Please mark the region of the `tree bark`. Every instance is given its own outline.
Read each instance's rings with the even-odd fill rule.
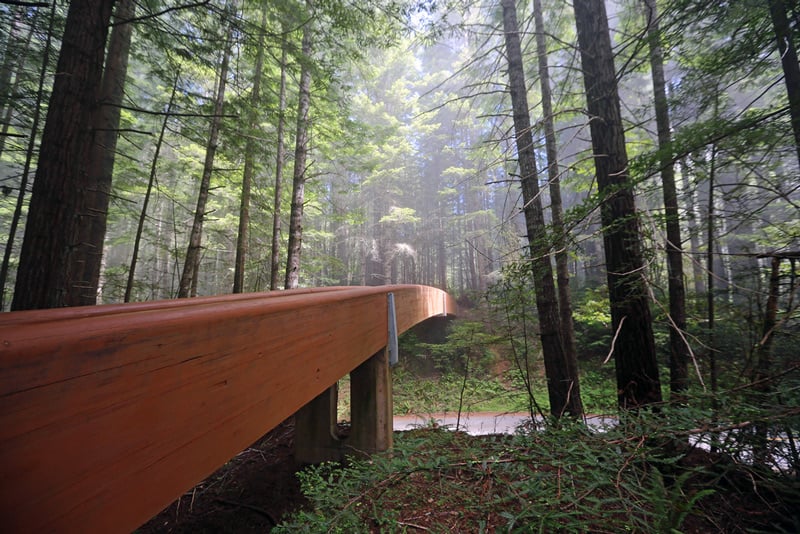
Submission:
[[[796,151],[800,164],[800,66],[796,46],[793,40],[793,33],[787,15],[787,6],[784,0],[768,0],[768,5],[784,73],[784,79],[787,90]]]
[[[258,129],[258,115],[257,109],[259,104],[264,55],[264,46],[267,18],[267,9],[266,4],[262,4],[262,14],[253,81],[249,114],[248,129],[248,135],[245,148],[245,156],[241,197],[239,224],[238,228],[234,274],[233,293],[240,293],[244,291],[246,257],[248,250],[248,232],[250,221],[250,209],[251,187],[256,147],[255,135]]]
[[[670,390],[673,395],[681,395],[688,387],[688,366],[691,355],[684,334],[686,330],[686,302],[684,282],[682,241],[677,192],[673,161],[671,151],[671,130],[663,62],[663,53],[660,43],[660,33],[656,0],[644,0],[648,25],[648,34],[650,62],[653,85],[661,174],[667,238],[666,243],[670,323]]]
[[[284,32],[282,44],[280,71],[279,102],[275,179],[273,213],[272,240],[271,252],[270,289],[274,290],[278,289],[280,272],[280,248],[281,226],[281,212],[283,177],[283,171],[285,159],[284,133],[286,119],[285,115],[286,109],[286,67],[288,43]]]
[[[772,365],[772,347],[775,329],[777,325],[778,305],[780,289],[780,270],[781,256],[772,256],[770,260],[769,290],[762,330],[762,337],[757,346],[757,366],[754,378],[756,385],[756,390],[762,393],[767,393],[772,389],[768,379]]]
[[[220,68],[220,77],[215,99],[214,115],[212,118],[203,171],[193,223],[178,292],[178,298],[188,298],[194,286],[196,292],[202,233],[206,206],[209,194],[211,177],[213,170],[213,164],[217,146],[223,111],[228,69],[233,36],[233,26],[231,22],[229,28]]]
[[[110,36],[97,113],[94,118],[95,140],[88,168],[89,187],[81,198],[79,227],[80,233],[74,251],[74,259],[70,266],[72,283],[67,297],[70,305],[94,305],[97,301],[103,251],[119,127],[122,101],[124,92],[133,24],[123,22],[114,26]],[[133,0],[119,0],[113,17],[118,21],[125,21],[134,18],[136,5]]]
[[[132,255],[124,297],[124,302],[130,302],[134,284],[139,251],[145,222],[147,218],[147,212],[156,176],[157,164],[159,159],[161,148],[172,109],[177,90],[179,78],[179,74],[176,74],[169,102],[166,109],[158,139],[156,143],[147,187],[145,196],[139,218],[133,248]]]
[[[715,202],[716,158],[717,146],[712,144],[709,177],[709,185],[707,211],[706,262],[706,271],[707,277],[706,288],[708,341],[707,339],[712,395],[712,403],[716,406],[716,394],[718,385],[717,374],[715,342],[715,288],[714,249],[716,245],[715,234]],[[718,98],[715,102],[715,119],[717,116]]]
[[[693,288],[694,292],[697,297],[705,293],[705,289],[702,264],[700,260],[700,226],[697,224],[700,217],[697,205],[697,189],[690,183],[689,176],[694,173],[683,158],[679,163],[681,170],[682,182],[684,190],[684,205],[687,218],[687,223],[689,235],[690,256],[692,268]]]
[[[73,283],[68,274],[78,236],[80,214],[79,210],[80,200],[93,186],[88,180],[87,166],[94,143],[94,133],[91,122],[98,107],[98,99],[102,76],[103,59],[113,1],[73,0],[69,6],[58,64],[40,148],[39,162],[35,178],[23,245],[20,256],[13,306],[14,310],[59,307],[71,304],[67,299]]]
[[[628,164],[614,62],[610,39],[607,15],[603,0],[575,0],[573,4],[587,101],[596,173],[601,203],[601,215],[612,321],[614,336],[612,344],[615,361],[619,406],[624,409],[631,409],[662,401],[650,310],[643,272],[644,266],[640,229],[634,201],[633,186],[628,175]]]
[[[547,164],[553,232],[553,244],[555,248],[556,267],[561,335],[566,359],[574,361],[577,369],[577,354],[573,322],[570,289],[569,259],[567,249],[566,231],[563,220],[563,205],[561,195],[557,143],[555,133],[547,49],[541,0],[533,0],[534,11],[538,67],[542,98],[542,107],[547,159]]]
[[[556,293],[540,195],[523,67],[515,0],[502,0],[504,30],[508,63],[509,87],[511,95],[516,142],[521,178],[526,226],[530,251],[541,341],[547,381],[551,412],[556,418],[566,414],[576,417],[583,416],[576,359],[567,356],[560,334],[560,324]]]
[[[771,400],[769,396],[772,391],[772,385],[769,379],[772,363],[772,347],[775,329],[777,325],[778,304],[780,293],[780,269],[781,257],[773,256],[771,260],[769,283],[769,291],[762,328],[762,337],[756,348],[757,360],[757,366],[753,378],[755,391],[758,395],[756,402],[767,404]],[[753,449],[754,463],[762,465],[766,464],[769,458],[768,445],[768,427],[765,423],[755,424],[754,430],[755,434],[755,443]]]
[[[19,24],[24,15],[25,9],[20,7],[14,17],[5,48],[3,63],[0,67],[0,128],[0,157],[3,153],[15,106],[12,105],[12,101],[18,90],[22,80],[25,64],[19,60],[27,57],[35,27],[32,19],[22,49],[15,49]],[[49,50],[45,50],[45,54],[49,56]],[[16,61],[16,69],[11,65]],[[48,34],[48,42],[52,38]],[[38,104],[34,113],[38,112]]]
[[[298,287],[303,227],[302,228],[305,196],[304,191],[306,179],[306,163],[309,147],[309,120],[311,77],[311,70],[308,64],[312,53],[312,37],[310,23],[303,30],[302,49],[303,63],[300,76],[296,139],[292,197],[290,219],[286,272],[284,285],[285,289],[293,289]]]
[[[47,34],[42,61],[40,69],[34,110],[23,169],[21,175],[19,189],[14,211],[9,229],[0,272],[0,311],[5,310],[5,302],[6,284],[10,266],[10,262],[18,227],[23,214],[24,202],[28,186],[28,181],[32,164],[41,114],[45,80],[50,58],[52,37],[55,20],[55,4],[53,4],[49,14]],[[5,117],[6,123],[3,129],[3,137],[7,130],[10,113]],[[18,76],[15,80],[15,87],[19,80]],[[10,105],[7,111],[11,111]]]

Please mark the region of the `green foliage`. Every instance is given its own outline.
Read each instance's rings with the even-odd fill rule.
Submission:
[[[799,488],[793,477],[727,461],[724,456],[690,447],[700,429],[711,422],[706,412],[681,407],[667,408],[660,414],[647,413],[629,414],[621,424],[606,424],[602,430],[581,424],[564,424],[541,432],[521,433],[515,436],[482,438],[430,428],[396,434],[394,451],[365,460],[352,459],[345,465],[326,464],[306,469],[299,477],[311,505],[284,520],[276,532],[397,532],[413,528],[439,532],[476,531],[488,527],[495,531],[526,532],[666,532],[726,530],[726,526],[745,529],[791,530],[798,520]],[[767,508],[774,511],[769,520],[757,523]],[[747,517],[736,515],[752,511]]]
[[[515,375],[496,377],[487,376],[477,377],[466,377],[462,374],[451,372],[434,377],[421,377],[406,371],[402,366],[395,369],[393,373],[393,401],[394,413],[398,415],[411,414],[454,413],[459,411],[466,412],[517,412],[527,410],[526,393],[514,380]]]
[[[573,306],[573,318],[578,356],[582,360],[590,360],[603,359],[607,356],[612,336],[610,309],[607,286],[601,286],[593,289],[589,288],[582,291]]]

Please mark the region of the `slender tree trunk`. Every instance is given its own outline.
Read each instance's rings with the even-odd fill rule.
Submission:
[[[687,215],[687,223],[689,235],[690,251],[694,292],[697,297],[705,293],[705,288],[703,280],[703,270],[700,253],[700,239],[699,235],[700,229],[697,222],[700,218],[697,206],[697,188],[690,185],[689,176],[692,171],[686,162],[682,160],[681,167],[681,175],[683,180],[684,196],[684,204]]]
[[[676,182],[671,151],[671,130],[663,62],[663,53],[660,43],[660,33],[656,0],[644,0],[648,25],[648,35],[658,139],[667,238],[666,243],[670,321],[670,390],[673,395],[681,395],[688,387],[688,366],[691,354],[683,334],[686,330],[686,302],[684,282],[682,241]]]
[[[27,58],[35,26],[32,20],[23,45],[22,50],[15,50],[15,44],[19,22],[23,18],[24,8],[19,8],[12,25],[6,45],[3,63],[0,69],[0,156],[3,154],[11,123],[11,119],[15,108],[12,104],[13,97],[17,94],[25,67],[24,63],[19,58]],[[16,71],[12,65],[17,60]],[[44,52],[49,58],[49,49]],[[51,37],[48,33],[47,41],[51,41]],[[38,104],[34,113],[38,113]]]
[[[662,401],[660,383],[648,296],[642,271],[644,267],[640,227],[634,201],[633,186],[628,176],[628,164],[614,62],[605,7],[603,0],[575,0],[573,4],[586,94],[598,187],[601,198],[601,214],[612,321],[614,333],[613,346],[617,379],[618,403],[622,409],[634,408]]]
[[[7,280],[10,266],[10,262],[19,223],[22,217],[25,196],[27,191],[29,175],[33,159],[41,114],[45,80],[50,58],[52,37],[55,20],[55,4],[53,4],[50,11],[47,34],[42,61],[40,68],[38,85],[32,122],[28,140],[27,150],[20,181],[19,191],[12,220],[9,229],[0,272],[0,311],[5,309],[5,297]]]
[[[110,36],[100,95],[100,106],[94,118],[95,140],[88,168],[89,186],[81,199],[78,241],[73,252],[74,259],[70,267],[70,277],[73,283],[69,288],[68,300],[71,305],[96,305],[111,189],[122,103],[127,72],[132,30],[132,24],[123,22],[114,26]],[[135,16],[135,0],[118,0],[114,17],[117,22],[129,20]]]
[[[576,417],[582,416],[582,409],[576,360],[573,353],[570,359],[564,350],[564,345],[560,335],[560,323],[556,293],[540,195],[528,106],[516,12],[515,0],[502,0],[504,30],[508,63],[509,82],[512,104],[517,151],[521,176],[525,218],[531,257],[541,342],[547,379],[551,413],[555,418],[566,414]]]
[[[158,139],[156,143],[147,187],[145,196],[139,218],[133,248],[124,298],[124,302],[130,302],[134,284],[139,251],[144,227],[147,217],[147,212],[156,176],[158,162],[163,141],[170,116],[177,90],[179,78],[179,74],[176,74],[169,102],[166,109]]]
[[[757,369],[754,377],[757,384],[756,389],[762,393],[769,393],[770,385],[767,379],[771,371],[772,361],[772,347],[775,328],[777,324],[780,276],[780,269],[781,257],[774,256],[770,258],[771,264],[769,282],[769,290],[762,330],[762,337],[757,346]]]
[[[219,132],[221,124],[228,70],[233,34],[233,25],[231,22],[226,40],[225,48],[222,55],[219,83],[215,97],[214,115],[212,119],[205,159],[196,209],[178,292],[178,298],[184,298],[189,297],[193,287],[197,287],[195,282],[198,276],[197,268],[199,263],[203,225],[209,192],[214,159],[218,143]]]
[[[248,250],[248,232],[250,221],[250,207],[251,187],[256,147],[255,135],[258,130],[258,114],[257,110],[259,103],[264,54],[264,43],[267,20],[267,3],[262,5],[262,15],[253,82],[249,114],[250,118],[248,126],[248,137],[246,142],[238,233],[236,251],[233,289],[232,293],[240,293],[244,291],[246,257]]]
[[[439,281],[438,287],[444,291],[447,291],[448,287],[447,272],[446,238],[444,224],[445,217],[440,213],[439,222],[439,240],[437,244],[437,273]]]
[[[788,99],[798,161],[800,164],[800,65],[795,44],[793,40],[793,32],[787,16],[787,5],[785,0],[767,0],[771,18],[784,73],[784,79],[787,90]]]
[[[303,226],[304,192],[306,178],[306,163],[309,147],[309,120],[311,77],[311,70],[308,64],[312,53],[312,31],[309,24],[304,28],[302,43],[302,55],[304,59],[302,67],[299,88],[298,110],[292,197],[285,282],[284,289],[293,289],[298,287]]]
[[[271,252],[270,290],[278,290],[280,271],[281,212],[283,177],[283,171],[285,159],[284,134],[286,118],[286,68],[288,43],[284,32],[282,44],[280,71],[279,102],[275,180],[273,211],[272,241]]]
[[[769,283],[769,290],[762,330],[762,337],[756,348],[757,360],[757,367],[753,377],[755,383],[754,390],[758,395],[756,402],[762,405],[769,402],[772,386],[769,377],[772,365],[772,348],[774,333],[777,322],[780,276],[780,269],[781,257],[773,256],[771,260]],[[769,460],[768,437],[769,426],[764,422],[754,425],[755,441],[753,449],[754,463],[762,465],[766,464]]]
[[[19,266],[12,310],[59,307],[71,304],[68,299],[73,282],[68,275],[78,234],[79,206],[81,197],[91,190],[92,184],[87,182],[87,166],[94,143],[94,132],[90,124],[98,105],[98,99],[102,78],[103,56],[113,4],[111,0],[73,0],[70,4],[41,146]]]
[[[0,64],[0,117],[5,115],[6,106],[10,106],[11,98],[14,91],[11,89],[11,81],[14,74],[13,63],[26,56],[15,50],[16,43],[18,36],[20,23],[24,16],[26,10],[22,7],[17,7],[8,17],[12,19],[5,44],[2,64]],[[33,23],[28,32],[28,40],[33,33]],[[21,67],[22,63],[17,63],[17,68]]]
[[[570,287],[569,260],[567,249],[566,231],[563,220],[563,205],[561,195],[557,145],[554,122],[546,40],[541,0],[533,0],[534,11],[538,67],[542,98],[542,109],[548,167],[547,166],[551,205],[552,223],[555,252],[561,334],[566,359],[575,361],[577,367],[577,354],[572,314]]]
[[[706,285],[707,307],[707,312],[709,360],[713,401],[716,406],[717,378],[716,351],[714,347],[715,325],[715,274],[714,267],[715,227],[715,202],[716,156],[717,146],[713,145],[711,151],[711,157],[709,175],[709,185],[707,209],[706,267],[707,279]],[[717,116],[715,102],[715,117]]]

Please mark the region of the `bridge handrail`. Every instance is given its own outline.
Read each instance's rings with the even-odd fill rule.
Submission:
[[[452,298],[440,290],[424,286],[395,286],[323,288],[118,305],[0,313],[0,519],[6,532],[129,532],[388,344],[387,293],[393,292],[399,333],[424,320],[456,309]]]

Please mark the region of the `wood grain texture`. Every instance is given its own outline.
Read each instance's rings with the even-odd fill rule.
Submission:
[[[401,332],[432,316],[455,311],[455,302],[442,291],[424,286],[383,286],[366,288],[330,288],[203,298],[134,304],[17,312],[0,315],[0,518],[5,532],[130,532],[199,481],[385,346],[387,342],[387,291],[395,294],[398,328]]]

